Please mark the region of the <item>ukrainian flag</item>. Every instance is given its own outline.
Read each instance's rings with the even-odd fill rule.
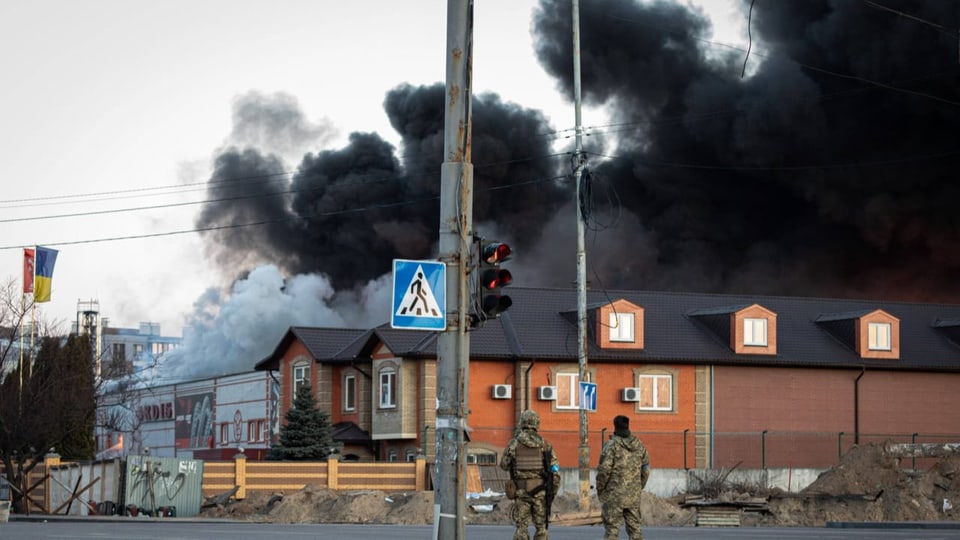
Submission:
[[[54,269],[58,253],[57,250],[36,246],[35,265],[34,296],[34,302],[38,303],[51,301],[52,278]]]

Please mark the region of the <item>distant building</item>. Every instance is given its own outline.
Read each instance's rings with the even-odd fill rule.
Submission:
[[[110,458],[143,453],[149,449],[150,455],[162,457],[182,457],[192,459],[231,459],[242,448],[249,459],[263,459],[270,446],[272,436],[279,428],[278,406],[279,384],[265,372],[250,372],[153,387],[124,387],[120,384],[108,388],[101,398],[98,410],[98,427],[95,433],[98,458]]]
[[[93,350],[98,361],[96,367],[98,375],[105,379],[115,379],[143,371],[156,365],[167,352],[182,346],[183,337],[162,336],[160,324],[153,322],[141,322],[138,328],[115,328],[109,326],[109,319],[100,315],[99,302],[95,300],[78,301],[77,319],[73,327],[73,333],[89,335],[93,341]]]

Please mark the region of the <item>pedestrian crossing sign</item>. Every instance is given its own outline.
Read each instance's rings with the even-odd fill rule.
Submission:
[[[393,269],[393,286],[391,318],[391,328],[401,329],[434,330],[442,331],[446,329],[445,307],[446,303],[446,265],[442,262],[395,259]]]

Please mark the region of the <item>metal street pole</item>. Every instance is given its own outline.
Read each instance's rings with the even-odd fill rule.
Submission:
[[[580,59],[579,0],[572,0],[573,62],[575,117],[575,132],[574,173],[576,196],[577,234],[578,344],[578,381],[587,382],[587,333],[586,288],[585,216],[583,209],[587,201],[581,200],[584,193],[582,185],[583,179],[584,159],[582,144]],[[579,505],[581,511],[587,511],[589,507],[589,481],[590,467],[587,410],[582,402],[579,412],[579,451],[578,455],[579,481]]]
[[[444,161],[441,167],[439,258],[447,266],[446,328],[437,339],[437,385],[436,448],[435,524],[436,540],[465,540],[466,462],[464,448],[464,430],[468,413],[467,398],[469,367],[469,303],[468,280],[472,227],[473,183],[471,157],[471,97],[473,0],[447,0],[446,83],[444,141]]]

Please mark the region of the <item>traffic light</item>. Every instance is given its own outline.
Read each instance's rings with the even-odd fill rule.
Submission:
[[[490,319],[499,317],[500,313],[506,311],[512,304],[511,297],[501,294],[501,288],[510,285],[512,281],[512,276],[509,270],[501,268],[500,264],[510,258],[512,251],[508,244],[495,241],[485,241],[481,239],[479,243],[479,266],[478,305],[480,312],[480,319]]]

